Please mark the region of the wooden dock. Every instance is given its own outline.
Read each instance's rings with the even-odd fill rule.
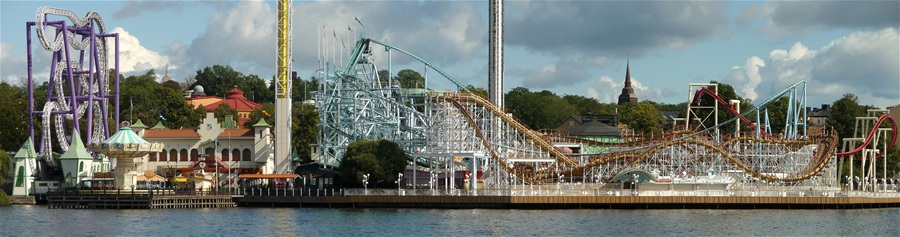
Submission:
[[[235,207],[236,205],[231,195],[221,195],[201,193],[189,193],[177,192],[170,190],[154,190],[154,192],[149,192],[145,190],[135,191],[111,190],[86,190],[88,191],[71,192],[50,192],[47,196],[47,204],[49,208],[54,209],[158,209],[181,208],[214,208]]]

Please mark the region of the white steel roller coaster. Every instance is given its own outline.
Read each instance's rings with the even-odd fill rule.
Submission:
[[[624,172],[641,171],[652,174],[650,179],[732,175],[744,182],[764,183],[768,185],[790,185],[812,179],[827,185],[836,185],[834,168],[837,137],[832,131],[807,135],[804,114],[798,112],[801,106],[792,106],[793,112],[787,112],[785,135],[779,136],[771,135],[763,118],[770,104],[786,95],[797,105],[805,104],[805,81],[798,82],[752,109],[739,113],[726,103],[722,108],[730,110],[736,117],[709,127],[690,123],[682,130],[647,136],[626,136],[621,142],[607,143],[557,135],[540,134],[519,122],[508,113],[492,105],[487,99],[471,93],[462,85],[438,68],[416,56],[383,42],[364,38],[359,40],[344,65],[324,62],[322,72],[325,76],[322,86],[315,94],[320,117],[319,156],[324,165],[339,166],[347,144],[360,140],[386,139],[399,143],[409,156],[411,163],[422,169],[450,171],[464,169],[486,173],[480,181],[493,187],[508,187],[515,184],[537,184],[563,181],[609,182]],[[406,54],[431,68],[457,87],[458,92],[441,92],[429,89],[404,89],[389,85],[380,78],[372,59],[374,44]],[[565,154],[553,146],[554,142],[576,143],[586,147],[602,147],[593,154]],[[754,129],[727,136],[719,135],[718,127],[741,119]],[[694,100],[699,100],[708,89],[700,88]],[[756,114],[755,124],[745,117]],[[688,111],[696,116],[700,112]]]

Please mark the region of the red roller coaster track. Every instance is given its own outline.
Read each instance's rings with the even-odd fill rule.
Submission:
[[[885,114],[880,116],[866,137],[866,140],[859,146],[851,151],[836,153],[837,157],[845,157],[857,153],[869,145],[881,124],[885,120],[889,120],[892,130],[891,140],[888,147],[885,151],[889,151],[894,145],[898,136],[897,126],[893,118],[888,115],[890,114]],[[725,106],[730,112],[736,116],[740,114],[732,106],[719,96],[715,94],[715,92],[707,88],[702,88],[695,93],[694,99],[691,103],[692,107],[700,104],[700,97],[704,94],[709,95],[721,104]],[[749,126],[754,130],[758,129],[756,125],[745,117],[740,117],[741,121],[745,124]],[[771,137],[773,136],[760,129],[761,134],[765,137]],[[876,155],[876,159],[884,156],[884,151]]]
[[[890,150],[894,145],[896,141],[898,131],[897,130],[897,126],[895,122],[892,117],[888,114],[882,114],[878,119],[866,137],[865,141],[859,146],[853,150],[845,152],[835,153],[839,157],[845,157],[857,153],[869,145],[881,124],[885,120],[889,120],[892,130],[891,140],[889,144],[887,149],[876,155],[876,158],[879,158],[883,156],[885,152]]]
[[[697,106],[701,102],[700,97],[704,94],[709,95],[721,104],[725,106],[730,112],[736,116],[741,115],[732,106],[719,96],[713,91],[707,88],[702,88],[696,92],[693,100],[691,103],[692,106]],[[754,131],[757,130],[757,125],[745,117],[740,117],[741,121],[745,124],[751,127]],[[771,135],[760,129],[761,134],[765,137],[772,137]]]

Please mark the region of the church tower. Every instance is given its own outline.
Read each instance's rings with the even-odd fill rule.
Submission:
[[[631,104],[637,103],[637,97],[634,92],[633,88],[631,87],[630,64],[628,61],[626,64],[626,73],[624,86],[621,93],[618,98],[618,104],[633,103]]]

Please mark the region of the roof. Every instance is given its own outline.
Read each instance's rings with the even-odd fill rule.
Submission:
[[[833,107],[829,107],[827,108],[818,108],[814,109],[809,113],[808,117],[828,117],[833,111],[834,110]]]
[[[258,122],[255,124],[250,127],[272,127],[264,120],[266,119],[260,118]]]
[[[33,144],[32,139],[29,137],[19,150],[14,156],[14,158],[21,159],[25,159],[29,158],[33,159],[36,158],[37,153],[35,151]]]
[[[124,126],[119,129],[119,131],[109,138],[102,143],[111,144],[136,144],[149,143],[142,138],[132,131],[131,127],[124,127]]]
[[[299,177],[299,175],[297,174],[243,174],[238,177],[244,179],[291,179]]]
[[[224,138],[233,137],[231,138],[240,137],[253,137],[255,132],[251,129],[241,128],[237,128],[239,129],[224,129],[224,131],[217,136],[220,138]]]
[[[200,138],[200,135],[193,129],[169,129],[151,130],[153,129],[144,131],[144,138]]]
[[[251,111],[257,108],[262,108],[262,105],[246,99],[244,96],[244,92],[235,87],[227,92],[224,100],[206,105],[205,106],[208,112],[217,109],[222,103],[227,103],[230,107],[235,109],[238,111]]]
[[[146,128],[148,127],[144,124],[142,122],[139,118],[132,126],[129,127],[134,128]]]
[[[167,128],[163,125],[161,121],[159,121],[155,126],[150,129],[157,130],[161,129],[165,129]]]
[[[63,155],[59,157],[60,160],[69,159],[92,159],[92,156],[88,152],[85,147],[77,131],[76,130],[72,136],[72,140],[71,144],[69,148]],[[130,132],[130,127],[129,130]]]
[[[620,136],[620,130],[617,128],[603,123],[599,121],[591,121],[580,125],[568,128],[561,130],[567,133],[571,136],[616,136],[616,137]]]

